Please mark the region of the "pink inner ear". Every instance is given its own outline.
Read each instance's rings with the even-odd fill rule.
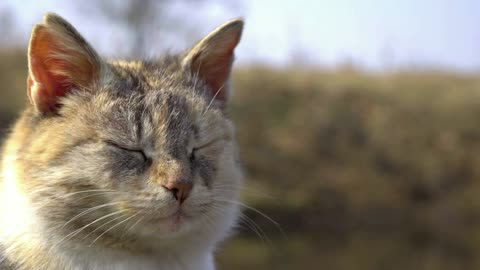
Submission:
[[[237,20],[228,23],[215,30],[193,48],[190,53],[192,56],[190,60],[192,72],[202,78],[209,87],[209,93],[219,101],[226,102],[229,97],[229,86],[228,84],[234,58],[234,51],[240,40],[243,22]]]
[[[231,62],[230,57],[222,57],[222,60],[217,67],[213,66],[212,69],[213,73],[206,75],[206,79],[211,88],[212,95],[216,95],[216,99],[223,101],[227,100],[227,91],[226,87],[229,87],[226,85],[229,76],[231,67],[230,68],[230,63],[226,64],[225,62]]]
[[[209,87],[211,92],[211,95],[216,97],[214,98],[221,101],[226,101],[228,97],[228,85],[226,85],[231,71],[231,67],[233,60],[233,48],[221,55],[206,55],[208,56],[199,55],[194,61],[196,64],[194,68],[194,72],[198,68],[200,68],[199,74],[205,81]]]
[[[65,95],[67,91],[72,85],[67,84],[65,76],[54,75],[48,71],[48,70],[42,62],[35,59],[36,58],[31,58],[30,63],[31,74],[28,75],[28,95],[31,101],[42,107],[42,110],[54,110],[57,106],[57,99]]]
[[[66,95],[69,90],[74,86],[74,77],[78,68],[75,63],[71,63],[66,59],[61,58],[62,55],[69,55],[68,50],[60,46],[64,43],[59,37],[52,34],[44,27],[38,27],[32,37],[29,55],[28,95],[30,100],[40,111],[45,113],[55,111],[58,107],[58,98]],[[84,76],[87,74],[79,74],[79,76]],[[83,56],[77,56],[80,58]]]

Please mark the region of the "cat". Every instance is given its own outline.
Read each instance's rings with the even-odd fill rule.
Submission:
[[[207,270],[215,269],[214,254],[217,244],[230,235],[239,215],[239,192],[243,179],[232,123],[227,112],[231,95],[230,78],[235,48],[240,41],[244,23],[242,19],[234,19],[217,28],[184,53],[165,55],[156,60],[138,61],[104,61],[72,25],[56,14],[48,13],[41,24],[34,26],[29,44],[27,90],[29,102],[5,141],[2,156],[2,174],[0,186],[0,269],[163,269],[167,270],[184,269]]]

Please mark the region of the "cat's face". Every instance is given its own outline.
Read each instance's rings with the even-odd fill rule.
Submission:
[[[113,215],[92,225],[84,232],[88,232],[115,218],[119,218],[97,231],[102,232],[114,225],[125,220],[125,225],[133,226],[136,221],[140,222],[133,229],[147,228],[165,237],[195,226],[214,226],[208,222],[218,222],[216,216],[232,211],[232,201],[238,198],[239,171],[235,156],[232,125],[217,106],[208,108],[208,100],[187,86],[183,89],[151,89],[142,93],[134,89],[123,89],[119,91],[131,93],[118,95],[119,82],[110,89],[97,90],[96,94],[69,98],[59,112],[61,116],[41,127],[37,132],[50,135],[38,137],[39,146],[54,147],[61,150],[41,161],[45,166],[31,167],[32,175],[36,176],[40,200],[51,199],[47,210],[62,222],[67,222],[75,216],[92,207],[108,205],[71,221],[67,227],[71,230],[109,214]],[[166,187],[169,181],[184,181],[190,190],[183,201]]]
[[[43,30],[35,30],[30,51],[29,93],[33,104],[28,143],[24,148],[25,153],[20,161],[25,179],[23,185],[43,224],[54,232],[56,241],[118,246],[158,239],[174,238],[189,234],[224,234],[235,220],[241,173],[237,160],[232,125],[225,113],[228,97],[228,79],[234,48],[239,39],[242,22],[236,21],[218,29],[184,55],[170,56],[150,62],[102,62],[89,47],[86,53],[87,61],[62,58],[52,63],[66,62],[43,71],[34,64],[41,56],[34,55],[35,45],[42,36],[54,32],[53,38],[67,36],[67,42],[58,43],[66,47],[71,42],[81,43],[83,47],[88,45],[60,18],[47,18]],[[91,71],[94,78],[76,78],[81,68]],[[70,65],[94,65],[80,68],[75,66],[70,70],[54,71],[60,68]],[[231,41],[236,44],[216,48],[219,42],[224,45]],[[75,57],[83,48],[75,48]],[[60,52],[65,55],[65,47]]]

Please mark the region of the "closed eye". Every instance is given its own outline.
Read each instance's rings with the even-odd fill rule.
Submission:
[[[222,141],[222,139],[215,139],[213,140],[212,140],[206,143],[202,144],[198,145],[200,146],[194,147],[195,150],[199,150],[210,147],[211,146],[220,141]]]
[[[118,149],[132,153],[142,157],[141,158],[145,161],[148,161],[149,159],[143,150],[139,149],[131,148],[124,146],[120,145],[117,143],[113,141],[106,141],[106,144],[110,146],[114,147]]]
[[[197,158],[196,155],[198,151],[212,146],[218,142],[222,140],[223,139],[215,139],[203,144],[200,144],[199,146],[192,148],[192,149],[189,156],[191,162],[194,162],[196,159]]]

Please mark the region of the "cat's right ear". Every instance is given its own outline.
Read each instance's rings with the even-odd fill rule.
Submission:
[[[79,33],[75,29],[72,25],[56,14],[49,13],[45,15],[43,23],[35,26],[32,32],[29,46],[28,57],[28,65],[29,69],[28,78],[28,94],[30,101],[40,114],[50,114],[55,113],[58,109],[59,103],[59,99],[74,90],[82,90],[87,89],[99,79],[102,66],[101,61],[97,54]]]
[[[229,83],[232,66],[234,59],[234,50],[239,43],[241,38],[244,23],[242,19],[235,19],[225,23],[214,30],[199,42],[190,50],[186,54],[183,60],[183,66],[193,74],[203,80],[207,86],[211,97],[222,104],[228,103],[230,95],[230,87]]]

